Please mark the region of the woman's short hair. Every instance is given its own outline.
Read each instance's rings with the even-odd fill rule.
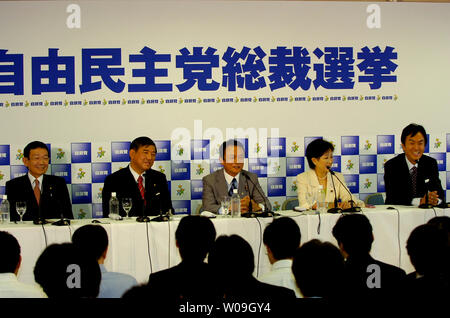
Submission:
[[[312,161],[313,158],[319,158],[329,150],[334,151],[334,147],[333,144],[325,140],[321,139],[316,139],[309,143],[309,144],[306,149],[306,154],[305,154],[310,168],[313,169],[315,168],[315,164]]]

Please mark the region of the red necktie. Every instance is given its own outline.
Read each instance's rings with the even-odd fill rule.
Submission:
[[[35,183],[34,192],[37,203],[39,206],[40,202],[41,192],[39,186],[39,180],[37,179],[35,179]]]
[[[145,193],[145,189],[143,185],[143,178],[144,177],[140,176],[138,178],[138,185],[141,196],[144,201],[144,205],[146,206]]]

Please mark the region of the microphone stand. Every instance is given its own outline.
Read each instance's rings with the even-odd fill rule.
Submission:
[[[158,197],[159,201],[159,216],[156,217],[151,219],[150,221],[162,222],[166,222],[169,221],[168,213],[167,212],[164,216],[162,212],[162,204],[160,194],[160,192],[156,193],[155,197]]]
[[[242,214],[243,217],[272,217],[281,215],[279,214],[267,209],[267,206],[265,197],[261,192],[257,186],[251,179],[249,175],[248,175],[246,171],[242,171],[242,172],[246,179],[250,181],[256,189],[263,199],[264,201],[263,206],[264,204],[264,211],[262,212],[253,212],[249,213],[249,216],[247,216],[247,213]],[[252,215],[253,213],[254,215],[254,216]]]
[[[330,170],[331,175],[332,173],[332,177],[335,176],[336,178],[346,190],[350,195],[350,199],[349,201],[351,205],[351,207],[347,209],[342,210],[342,212],[361,212],[361,208],[357,206],[354,206],[354,202],[352,199],[352,195],[351,193],[342,181],[335,175],[334,171]]]
[[[248,191],[250,198],[249,207],[249,211],[241,214],[242,217],[251,218],[253,218],[257,216],[256,213],[258,213],[253,211],[252,203],[252,199],[253,195],[250,193],[248,185],[248,179],[247,175],[243,174],[245,175],[246,183],[246,190]]]
[[[429,179],[426,179],[425,182],[426,193],[425,196],[425,203],[419,205],[419,208],[424,209],[428,209],[433,208],[433,205],[429,203],[429,195],[428,197],[429,188],[428,190]]]
[[[141,223],[144,222],[148,222],[150,221],[149,217],[145,215],[145,205],[143,201],[142,207],[141,216],[138,216],[136,219],[136,221]]]
[[[335,175],[334,171],[333,171],[329,168],[328,168],[330,172],[331,176],[332,183],[334,191],[335,198],[334,201],[334,207],[327,210],[329,211],[326,212],[331,213],[342,213],[342,209],[338,207],[338,202],[336,190],[334,182],[333,175]]]

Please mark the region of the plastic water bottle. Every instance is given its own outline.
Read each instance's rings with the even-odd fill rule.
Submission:
[[[240,197],[238,193],[238,189],[233,189],[233,193],[231,199],[231,213],[232,217],[239,217],[241,216],[240,203]]]
[[[322,185],[319,185],[317,195],[317,211],[320,213],[325,213],[327,209],[326,208],[326,204],[325,199],[326,201],[326,195],[325,190],[324,190]]]
[[[1,204],[0,207],[0,223],[6,223],[10,222],[10,205],[8,200],[7,199],[7,195],[3,195],[3,199]]]
[[[116,192],[112,192],[111,195],[111,197],[109,201],[109,218],[115,220],[120,219],[119,210],[119,201],[116,196]]]

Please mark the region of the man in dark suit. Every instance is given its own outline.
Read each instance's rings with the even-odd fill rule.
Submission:
[[[346,260],[344,273],[345,283],[348,289],[348,294],[354,297],[381,296],[394,296],[400,289],[406,276],[405,271],[395,266],[384,263],[374,259],[370,255],[370,250],[374,239],[371,225],[367,217],[362,214],[349,214],[343,216],[338,220],[333,228],[332,233],[336,239],[342,254]]]
[[[213,224],[210,219],[202,216],[187,216],[182,218],[175,233],[176,242],[182,261],[177,265],[168,269],[157,272],[150,275],[148,285],[148,292],[151,298],[155,297],[173,301],[180,300],[209,300],[213,301],[218,299],[218,294],[212,279],[216,274],[211,271],[209,265],[203,261],[213,245],[216,237],[216,232]]]
[[[62,217],[73,219],[72,208],[69,193],[64,179],[60,177],[45,174],[48,168],[49,162],[49,152],[46,144],[39,141],[33,141],[25,147],[24,152],[23,163],[28,169],[28,174],[11,180],[6,183],[6,193],[10,202],[11,214],[11,220],[15,221],[19,220],[19,215],[17,214],[15,206],[17,201],[25,201],[27,208],[22,220],[31,220],[35,221],[39,218],[44,219],[60,218]]]
[[[243,170],[245,156],[244,147],[238,140],[230,140],[223,143],[219,149],[220,155],[220,160],[224,168],[208,175],[203,178],[203,183],[202,204],[203,210],[216,213],[220,213],[221,203],[226,196],[231,196],[234,189],[238,189],[238,193],[241,198],[241,212],[244,213],[249,211],[250,198],[252,203],[252,211],[261,211],[263,207],[268,210],[272,208],[269,201],[265,196],[263,190],[259,184],[257,175],[253,173]]]
[[[417,206],[426,203],[426,194],[428,190],[428,203],[435,205],[445,201],[445,196],[440,179],[436,160],[423,154],[427,143],[427,136],[424,127],[416,124],[411,124],[404,128],[401,137],[402,146],[404,153],[397,156],[387,161],[384,167],[384,175],[386,195],[386,204],[411,205]],[[428,186],[424,181],[428,179]]]
[[[131,143],[129,153],[130,159],[130,163],[128,167],[117,171],[106,177],[102,193],[103,217],[108,217],[109,213],[109,201],[111,197],[111,193],[115,192],[119,201],[123,198],[131,198],[133,201],[129,216],[138,216],[159,215],[160,211],[164,214],[169,211],[172,207],[171,197],[168,188],[166,176],[162,173],[151,169],[155,159],[157,151],[155,143],[149,137],[138,137]],[[119,215],[126,216],[125,212],[121,207]]]
[[[260,282],[252,275],[255,267],[254,254],[250,244],[240,236],[236,235],[228,236],[224,235],[218,237],[208,256],[208,263],[215,274],[213,277],[216,285],[223,299],[229,301],[274,301],[278,302],[283,301],[284,304],[289,305],[289,302],[296,298],[294,291],[287,288],[268,284]]]

